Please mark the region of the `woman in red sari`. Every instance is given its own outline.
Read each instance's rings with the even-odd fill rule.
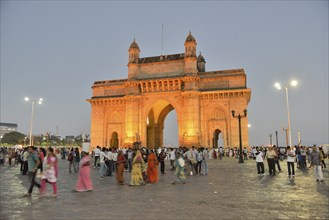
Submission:
[[[152,149],[149,155],[147,162],[148,162],[148,166],[147,171],[148,179],[150,183],[154,183],[158,182],[158,160]]]
[[[117,165],[116,177],[119,184],[122,185],[124,184],[124,179],[123,175],[124,171],[124,166],[126,162],[126,159],[122,152],[122,150],[119,150],[118,152],[117,163],[116,161]]]

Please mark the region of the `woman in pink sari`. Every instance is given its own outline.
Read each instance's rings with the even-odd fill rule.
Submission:
[[[58,171],[57,158],[54,152],[53,148],[49,147],[48,149],[47,164],[47,169],[43,171],[41,179],[40,197],[45,195],[46,186],[46,183],[50,183],[52,185],[53,189],[53,197],[57,197],[57,187],[56,183],[58,175]]]
[[[74,191],[81,192],[88,191],[92,191],[93,189],[93,185],[91,181],[90,174],[90,157],[88,153],[83,151],[83,153],[82,151],[83,157],[80,162],[80,167],[78,180],[76,184],[76,190]]]

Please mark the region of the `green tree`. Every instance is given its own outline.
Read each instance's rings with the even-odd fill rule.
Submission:
[[[82,137],[83,136],[80,135],[76,136],[74,140],[75,140],[75,144],[79,146],[83,145],[82,144]]]
[[[19,144],[24,144],[24,142],[26,135],[23,134],[19,132],[14,131],[6,134],[5,134],[1,140],[1,143],[5,143],[14,145]]]
[[[50,146],[51,145],[56,146],[60,145],[61,140],[60,139],[60,138],[54,135],[51,135],[49,139]]]
[[[33,138],[33,142],[35,146],[40,146],[43,141],[43,136],[41,135],[37,135],[32,137]]]

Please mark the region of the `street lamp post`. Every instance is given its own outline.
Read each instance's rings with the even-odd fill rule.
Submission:
[[[288,125],[288,129],[287,127],[288,131],[289,141],[289,146],[291,146],[291,131],[290,114],[289,106],[288,93],[288,84],[287,86],[283,86],[279,83],[275,83],[275,87],[280,90],[283,88],[285,88],[286,100],[287,111]],[[294,87],[297,86],[298,82],[296,80],[292,80],[290,83],[290,85]]]
[[[32,99],[31,102],[32,100],[32,106],[31,119],[30,126],[29,141],[29,146],[32,146],[32,132],[33,126],[34,110],[35,102],[39,103],[37,104],[42,104],[43,100],[42,98],[37,99],[39,100]],[[29,97],[25,97],[25,99],[23,99],[27,102],[30,101],[30,98]]]
[[[47,148],[48,146],[49,148],[49,146],[50,132],[46,132]]]
[[[278,144],[278,131],[275,131],[276,137],[276,147],[278,148],[279,147]]]
[[[239,129],[239,149],[240,147],[239,154],[239,163],[244,163],[242,152],[242,140],[241,125],[241,118],[243,118],[247,116],[247,111],[245,108],[244,112],[244,116],[241,116],[240,113],[236,116],[235,117],[235,112],[233,109],[232,112],[231,111],[233,118],[237,118],[238,119]]]
[[[289,146],[289,141],[288,138],[289,140],[288,135],[289,137],[288,132],[288,128],[286,128],[282,127],[283,131],[285,132],[286,138],[286,146]]]
[[[270,140],[270,145],[272,148],[272,134],[269,134]]]

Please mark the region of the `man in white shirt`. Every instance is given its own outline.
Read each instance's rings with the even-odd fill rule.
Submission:
[[[116,171],[116,164],[118,155],[117,151],[118,150],[113,148],[112,154],[113,166],[113,171]]]
[[[97,144],[97,146],[94,150],[95,159],[94,160],[94,167],[95,169],[100,156],[100,148]]]
[[[202,148],[202,158],[201,169],[201,173],[199,174],[204,175],[208,175],[208,161],[209,157],[208,150],[206,148]]]
[[[175,154],[176,154],[174,149],[172,148],[171,147],[170,156],[170,162],[172,169],[170,170],[174,171],[175,169],[175,162],[176,158]]]
[[[107,153],[106,155],[105,152],[106,148],[104,147],[103,147],[99,154],[100,156],[99,155],[100,161],[100,172],[101,176],[99,177],[104,178],[106,174],[107,168],[105,161],[107,159],[108,159]]]
[[[195,158],[196,163],[192,164],[194,165],[194,168],[195,174],[198,174],[197,168],[198,164],[197,158],[198,156],[198,150],[194,148],[196,147],[192,146],[193,158],[194,160]]]
[[[256,153],[254,155],[256,158],[256,162],[258,174],[259,176],[264,175],[265,175],[264,168],[264,162],[263,164],[264,159],[264,155],[262,151],[261,150],[260,152],[258,147],[256,147]]]
[[[184,153],[184,155],[187,159],[188,164],[187,162],[186,166],[189,166],[190,169],[187,170],[190,170],[190,175],[193,176],[191,175],[195,174],[195,166],[197,163],[197,156],[194,152],[194,146],[191,147],[193,148],[191,148]]]
[[[113,163],[112,148],[110,148],[107,152],[108,159],[107,164],[107,176],[113,176]]]
[[[280,156],[280,161],[283,161],[284,156],[286,151],[284,147],[281,147],[280,149],[279,158]]]
[[[257,148],[253,147],[252,152],[253,159],[256,159]]]
[[[28,148],[25,148],[22,156],[23,166],[23,168],[22,175],[26,175],[28,170],[28,159],[29,153],[27,149]]]
[[[295,176],[295,172],[294,165],[296,154],[295,155],[295,151],[293,148],[292,150],[290,146],[288,146],[287,149],[287,161],[288,171],[289,179],[294,178]],[[292,169],[292,173],[291,171]]]

